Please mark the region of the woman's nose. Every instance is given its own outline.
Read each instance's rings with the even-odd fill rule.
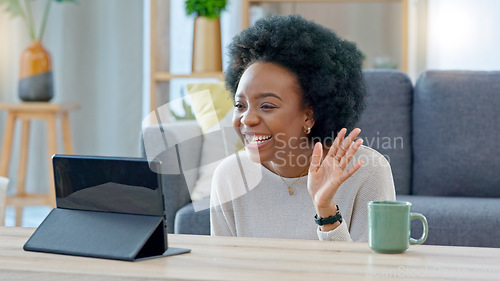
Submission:
[[[254,126],[258,124],[259,122],[259,118],[257,114],[252,110],[248,110],[242,115],[241,119],[241,123],[246,126]]]

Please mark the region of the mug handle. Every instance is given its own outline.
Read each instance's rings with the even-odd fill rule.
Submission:
[[[414,219],[420,219],[420,220],[423,224],[423,233],[421,238],[419,239],[418,240],[410,237],[410,245],[416,245],[424,243],[426,241],[428,234],[428,225],[427,220],[425,216],[419,213],[410,213],[410,221]]]

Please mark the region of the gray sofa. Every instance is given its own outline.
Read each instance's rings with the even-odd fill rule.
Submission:
[[[426,71],[421,74],[414,87],[406,74],[392,70],[365,70],[364,74],[369,95],[366,110],[358,125],[362,130],[361,134],[365,144],[377,150],[390,160],[398,199],[413,202],[413,211],[423,213],[429,221],[429,236],[425,244],[468,246],[500,247],[500,158],[500,146],[496,143],[500,132],[500,72],[448,71]],[[194,182],[197,174],[191,173],[185,178],[181,175],[164,175],[164,185],[170,232],[209,235],[209,210],[194,212],[185,181]],[[195,121],[161,125],[167,142],[180,144],[157,156],[168,165],[176,166],[179,158],[189,159],[191,168],[199,166],[202,137],[194,137],[185,142],[178,138],[185,138],[186,132],[194,136],[201,134]],[[160,126],[151,126],[143,131],[144,140],[149,140],[152,144],[161,140],[154,140]],[[415,221],[412,227],[412,237],[419,237],[422,230],[419,222]],[[209,203],[207,199],[196,203],[208,207]]]

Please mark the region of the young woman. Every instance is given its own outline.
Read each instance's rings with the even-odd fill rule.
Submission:
[[[362,139],[356,139],[361,130],[356,127],[347,136],[347,129],[352,129],[359,118],[364,107],[365,90],[361,69],[362,57],[355,44],[343,40],[330,30],[294,15],[273,17],[261,20],[235,37],[229,48],[230,64],[226,74],[226,85],[234,97],[233,125],[245,146],[245,150],[227,158],[219,165],[214,175],[211,198],[211,234],[216,235],[355,241],[367,241],[367,202],[374,200],[395,200],[395,193],[391,170],[388,161],[376,151],[362,145]]]

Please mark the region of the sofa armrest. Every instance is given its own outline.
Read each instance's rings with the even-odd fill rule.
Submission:
[[[198,170],[203,139],[201,130],[196,121],[179,121],[179,122],[164,124],[158,124],[144,127],[142,131],[141,150],[142,155],[148,159],[161,161],[161,176],[167,214],[167,224],[169,233],[174,233],[174,219],[177,211],[191,201],[190,193],[198,177]]]

